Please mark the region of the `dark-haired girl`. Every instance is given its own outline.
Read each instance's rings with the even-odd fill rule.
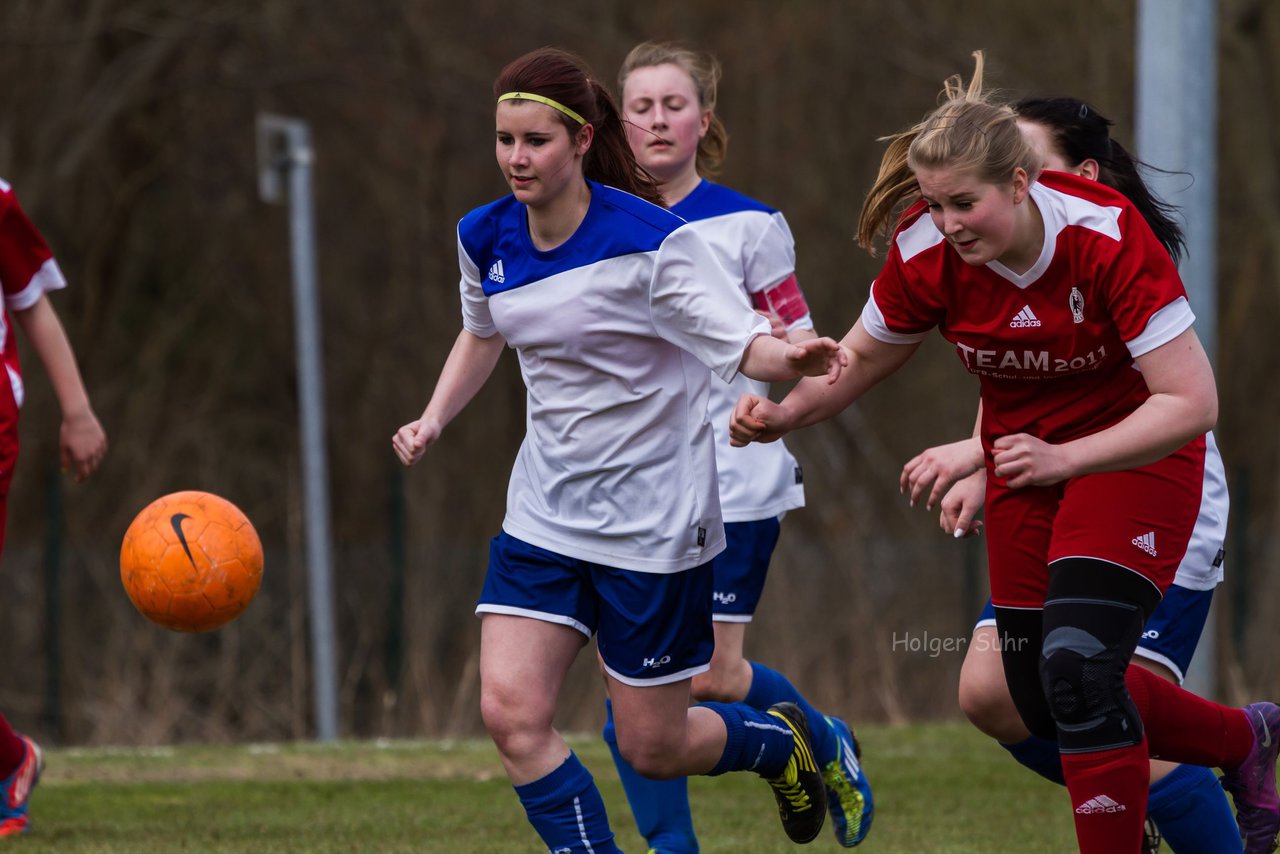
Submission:
[[[825,814],[825,788],[811,751],[805,717],[793,703],[761,712],[738,702],[689,706],[689,680],[707,669],[712,651],[710,560],[725,547],[706,394],[713,372],[726,381],[740,372],[769,382],[804,375],[835,380],[844,357],[830,338],[791,344],[771,337],[769,322],[755,313],[695,231],[655,202],[659,193],[631,154],[616,104],[577,56],[543,48],[511,62],[495,81],[497,162],[513,193],[466,215],[457,226],[464,325],[422,416],[396,432],[392,446],[406,466],[417,461],[484,383],[505,346],[516,350],[527,389],[527,432],[511,475],[502,532],[492,541],[488,571],[476,611],[481,617],[481,713],[532,825],[552,852],[616,851],[596,784],[552,725],[562,681],[581,648],[595,635],[612,700],[618,747],[631,765],[650,777],[672,777],[752,769],[771,782],[788,836],[804,842],[819,834]]]

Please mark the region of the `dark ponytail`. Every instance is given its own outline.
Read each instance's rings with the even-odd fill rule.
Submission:
[[[1088,159],[1094,159],[1099,165],[1098,181],[1125,195],[1136,207],[1176,264],[1186,253],[1185,237],[1177,218],[1177,207],[1163,201],[1150,190],[1141,174],[1141,170],[1164,171],[1144,163],[1131,155],[1122,145],[1110,136],[1111,121],[1086,103],[1075,98],[1029,98],[1018,102],[1014,108],[1020,118],[1041,125],[1047,129],[1059,153],[1074,167]]]
[[[526,54],[509,63],[500,73],[494,83],[494,99],[510,92],[526,92],[550,99],[583,117],[594,129],[594,139],[584,159],[583,171],[586,178],[618,188],[657,204],[663,204],[656,182],[637,162],[627,140],[619,109],[609,92],[594,76],[584,61],[575,55],[556,48],[544,47]],[[557,110],[558,116],[573,139],[582,125],[573,118]]]
[[[1177,220],[1177,207],[1165,202],[1153,193],[1142,178],[1139,168],[1154,169],[1133,157],[1120,143],[1111,139],[1111,155],[1106,162],[1099,161],[1101,167],[1100,180],[1122,193],[1132,201],[1176,264],[1184,257],[1186,250],[1185,238],[1181,227]]]

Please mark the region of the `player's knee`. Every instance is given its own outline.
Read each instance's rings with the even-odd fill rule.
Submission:
[[[665,739],[635,735],[619,734],[618,743],[619,752],[631,767],[640,774],[651,779],[670,779],[686,775],[681,769],[681,761],[678,750]]]
[[[986,680],[967,678],[962,673],[958,695],[961,710],[969,721],[983,733],[1004,743],[1011,743],[1025,737],[1025,728],[1007,689],[1002,682],[994,684]]]
[[[1088,749],[1106,746],[1137,743],[1141,739],[1142,725],[1124,684],[1127,657],[1117,645],[1106,643],[1084,629],[1067,626],[1054,629],[1046,636],[1040,664],[1041,682],[1050,711],[1058,727],[1059,742],[1065,747]]]
[[[480,706],[481,717],[487,731],[500,748],[503,742],[513,736],[520,728],[516,716],[508,704],[502,702],[501,698],[489,692],[482,692]]]
[[[973,678],[966,672],[962,670],[958,688],[958,699],[962,712],[973,725],[986,732],[988,723],[996,712],[997,699],[988,680]]]
[[[486,687],[482,689],[480,707],[483,723],[500,752],[507,756],[517,756],[523,753],[526,746],[537,742],[543,731],[551,728],[551,716],[541,711],[542,704],[528,702],[528,697],[518,698],[511,692]]]

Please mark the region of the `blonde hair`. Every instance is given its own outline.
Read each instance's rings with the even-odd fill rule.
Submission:
[[[721,67],[717,59],[710,54],[696,51],[673,42],[645,42],[635,46],[623,61],[618,74],[619,91],[623,90],[627,77],[636,69],[668,64],[675,65],[686,73],[693,82],[701,110],[710,111],[710,123],[706,134],[699,140],[695,164],[698,174],[709,177],[717,174],[725,158],[728,142],[728,132],[715,111]]]
[[[874,255],[876,236],[891,237],[898,218],[894,213],[921,197],[915,171],[922,168],[946,168],[970,171],[984,182],[1001,183],[1011,179],[1016,168],[1021,168],[1034,180],[1040,169],[1038,159],[1016,124],[1017,115],[1011,107],[996,102],[994,94],[983,88],[984,55],[982,51],[974,51],[975,69],[968,86],[964,87],[960,74],[948,78],[939,97],[942,103],[919,123],[907,130],[881,139],[888,142],[877,177],[863,204],[856,234],[858,243]]]

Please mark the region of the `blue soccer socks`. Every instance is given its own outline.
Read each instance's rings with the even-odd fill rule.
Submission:
[[[824,715],[811,706],[783,674],[757,662],[750,662],[753,675],[752,682],[744,703],[752,708],[763,711],[780,702],[793,702],[804,712],[808,725],[814,753],[819,765],[824,767],[830,762],[839,758],[839,748]]]
[[[1028,736],[1025,740],[1012,744],[1001,744],[1013,757],[1019,763],[1051,782],[1061,785],[1065,785],[1059,748],[1056,742],[1035,736]]]
[[[726,746],[721,758],[708,775],[713,776],[732,771],[751,770],[768,779],[782,773],[793,753],[795,742],[792,728],[772,715],[752,708],[742,703],[721,703],[707,702],[698,705],[714,712],[723,719],[726,729]]]
[[[566,761],[549,774],[530,783],[514,787],[530,822],[551,851],[579,853],[610,854],[619,851],[613,840],[602,800],[591,775],[574,754],[570,753]]]
[[[1212,769],[1191,765],[1180,765],[1164,777],[1151,785],[1148,806],[1148,815],[1155,823],[1167,845],[1175,852],[1213,852],[1217,854],[1230,854],[1242,851],[1240,831],[1225,792]]]

